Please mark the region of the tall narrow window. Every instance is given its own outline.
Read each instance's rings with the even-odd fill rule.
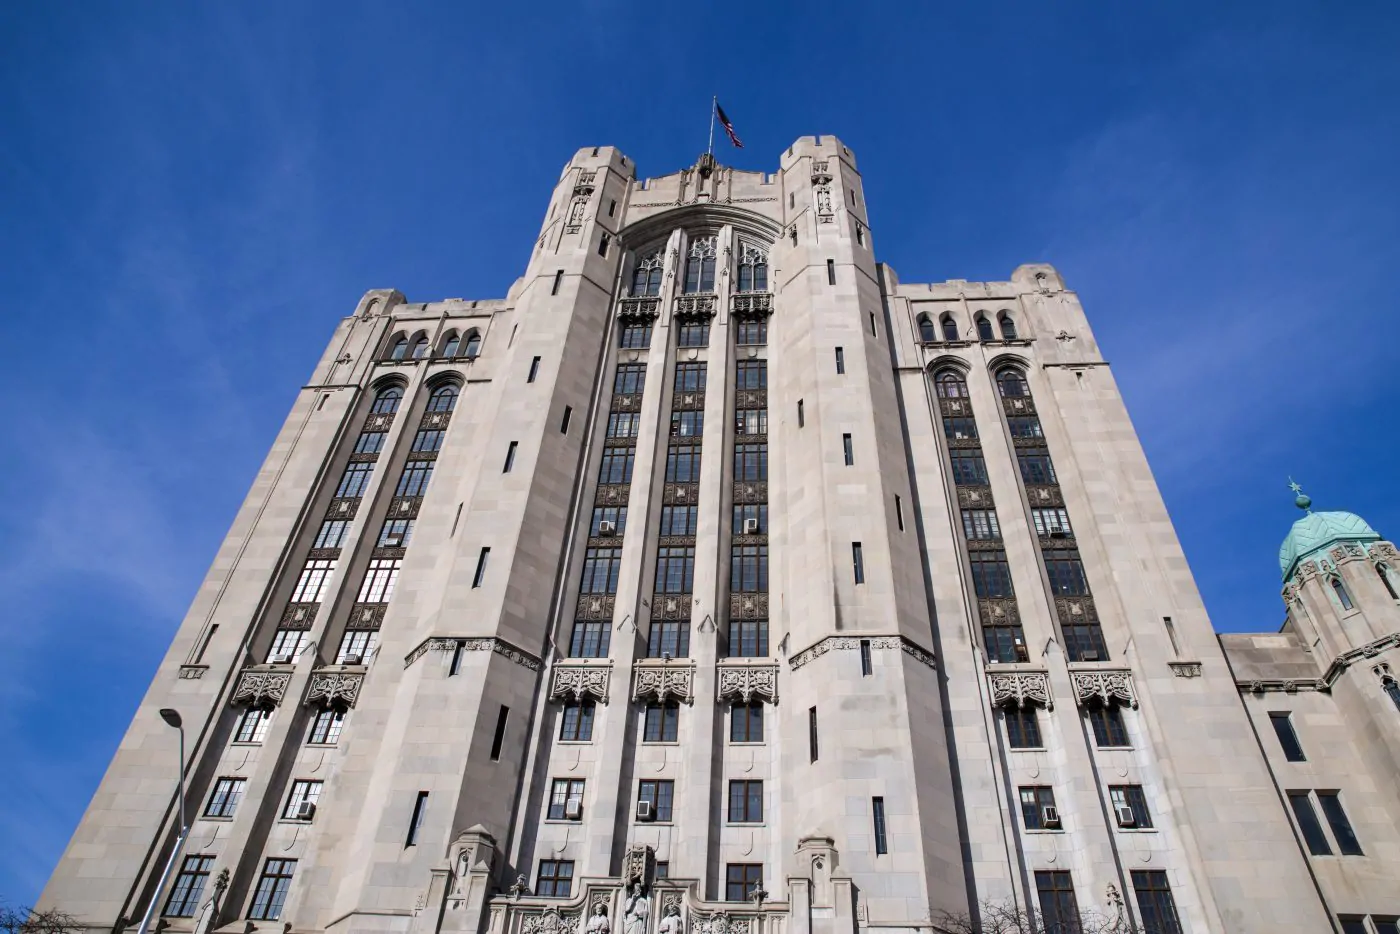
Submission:
[[[902,508],[902,499],[897,493],[894,497],[895,512],[899,531],[904,532],[905,528],[904,516]]]
[[[1287,795],[1300,831],[1312,855],[1332,855],[1332,851],[1311,803],[1309,791],[1289,791]]]
[[[768,620],[741,620],[731,619],[728,625],[728,637],[727,641],[728,657],[734,658],[743,657],[752,658],[769,656]]]
[[[610,217],[614,216],[615,212],[616,204],[616,200],[610,200],[608,211],[608,216]]]
[[[638,788],[638,803],[646,802],[651,804],[652,820],[660,822],[670,822],[673,818],[674,780],[640,780]]]
[[[653,743],[670,742],[678,742],[679,705],[672,702],[663,704],[648,704],[644,711],[643,742]]]
[[[540,356],[533,356],[527,376],[527,383],[533,383],[537,378],[541,360]]]
[[[633,274],[631,295],[637,297],[658,296],[662,279],[664,265],[662,251],[658,249],[637,261]]]
[[[623,323],[620,329],[620,347],[624,349],[645,349],[649,347],[652,334],[652,321],[649,317],[637,320],[628,320]]]
[[[1014,321],[1009,313],[1003,311],[998,315],[998,319],[1002,334],[1003,340],[1017,340],[1017,333]]]
[[[1319,803],[1342,855],[1364,855],[1361,847],[1343,807],[1337,792],[1318,791],[1317,795]]]
[[[654,658],[688,658],[689,648],[690,625],[688,621],[653,621],[648,636],[648,656]]]
[[[817,762],[819,755],[818,732],[817,710],[816,706],[809,707],[809,750],[810,762]]]
[[[846,466],[853,466],[853,450],[852,435],[849,433],[843,433],[843,450],[844,462]]]
[[[319,780],[295,780],[281,815],[283,820],[294,820],[307,821],[311,820],[324,783]]]
[[[1400,595],[1397,595],[1395,588],[1390,579],[1387,566],[1378,563],[1375,567],[1376,572],[1387,592],[1389,596],[1392,600],[1400,599]]]
[[[970,552],[971,569],[976,596],[985,598],[1013,596],[1012,584],[1005,550],[999,548]]]
[[[759,701],[752,701],[746,704],[741,703],[733,705],[731,713],[730,743],[756,743],[763,742],[763,704]]]
[[[473,579],[472,588],[480,588],[483,582],[490,554],[490,547],[483,547],[480,551],[478,561]]]
[[[1129,745],[1127,730],[1118,705],[1113,703],[1095,703],[1086,708],[1086,715],[1090,721],[1096,746],[1102,748],[1125,747]]]
[[[859,643],[859,649],[862,677],[870,677],[873,673],[873,663],[871,645],[871,640],[867,639],[862,639]]]
[[[440,357],[447,358],[455,357],[460,349],[460,336],[454,331],[448,334],[443,343],[439,355]]]
[[[1043,746],[1036,710],[1032,705],[1017,707],[1006,707],[1003,712],[1008,743],[1009,747],[1013,749],[1039,748]]]
[[[585,787],[585,781],[581,779],[554,779],[551,790],[551,796],[547,814],[548,820],[581,820],[581,809]]]
[[[317,713],[313,720],[307,743],[314,745],[335,745],[342,731],[346,714],[343,710],[323,709]]]
[[[835,285],[836,283],[835,264],[833,259],[828,259],[826,262],[828,279],[829,285]]]
[[[1035,878],[1043,928],[1046,934],[1078,934],[1081,930],[1080,920],[1070,872],[1059,870],[1055,871],[1035,871]]]
[[[572,409],[570,406],[565,406],[560,426],[560,432],[566,434],[567,434],[571,419]]]
[[[944,341],[953,342],[957,341],[959,338],[958,326],[951,314],[946,313],[940,317],[940,324]]]
[[[698,237],[692,240],[687,257],[684,285],[684,293],[704,293],[714,291],[716,259],[716,237]]]
[[[842,347],[835,347],[835,365],[837,374],[845,374],[845,368],[844,351]]]
[[[429,795],[429,791],[419,791],[416,797],[410,820],[405,842],[405,847],[415,846],[425,814]]]
[[[768,291],[768,272],[767,255],[759,248],[746,242],[741,242],[738,276],[738,292]]]
[[[558,295],[564,278],[564,270],[561,269],[556,272],[551,289],[551,295]]]
[[[233,743],[262,743],[265,738],[273,712],[251,707],[244,711],[239,718],[236,728]]]
[[[869,312],[869,321],[871,336],[878,338],[877,322],[876,317],[874,312]]]
[[[1343,610],[1348,611],[1353,610],[1353,603],[1348,591],[1341,579],[1333,576],[1330,580],[1330,584]]]
[[[288,859],[268,858],[265,863],[263,871],[257,883],[248,917],[252,920],[279,920],[290,888],[297,861]]]
[[[804,407],[804,402],[800,398],[797,403],[797,411],[798,427],[801,428],[805,426]]]
[[[409,344],[407,337],[399,335],[391,345],[389,353],[389,359],[396,360],[400,360],[404,359],[408,356]]]
[[[595,710],[595,703],[592,699],[565,703],[562,712],[559,740],[574,742],[591,742]]]
[[[1291,720],[1291,715],[1287,712],[1270,712],[1269,717],[1274,731],[1287,761],[1294,762],[1306,761],[1306,757]]]
[[[204,816],[228,818],[233,817],[246,787],[246,779],[239,777],[223,777],[218,779],[204,811]]]
[[[985,315],[979,313],[976,317],[975,321],[979,340],[983,342],[991,341],[995,339],[992,327]]]
[[[357,498],[362,497],[367,486],[374,466],[373,462],[355,462],[348,465],[339,483],[335,494],[336,498]]]
[[[1182,929],[1177,915],[1166,872],[1159,870],[1133,870],[1130,875],[1144,929],[1147,934],[1182,934]]]
[[[509,473],[512,469],[518,443],[517,441],[511,441],[508,446],[508,450],[503,467],[503,473]]]
[[[395,414],[402,399],[403,393],[399,387],[390,387],[381,391],[376,397],[372,409],[372,414]]]
[[[598,249],[598,255],[601,256],[606,257],[610,241],[610,237],[605,231],[600,238]]]
[[[926,312],[918,316],[917,321],[917,326],[919,334],[919,341],[922,343],[934,343],[937,339],[937,335],[934,323]]]
[[[863,547],[861,543],[857,542],[852,542],[852,552],[854,583],[859,585],[865,583],[865,577],[863,557]]]
[[[875,850],[877,855],[884,855],[888,853],[888,845],[884,797],[877,796],[872,798],[872,812]]]
[[[372,559],[357,597],[357,603],[387,603],[391,599],[402,564],[402,559]]]
[[[458,676],[461,671],[461,667],[465,650],[465,645],[463,641],[457,640],[454,645],[451,659],[449,665],[449,669],[448,676],[453,677]]]
[[[198,911],[203,891],[215,860],[213,855],[191,855],[184,858],[180,871],[176,877],[172,891],[163,912],[163,916],[181,918],[194,917]]]
[[[1058,815],[1052,788],[1048,786],[1023,786],[1018,789],[1024,827],[1028,830],[1057,829]]]
[[[1122,785],[1109,787],[1110,800],[1115,812],[1115,816],[1120,826],[1129,826],[1138,829],[1151,829],[1153,825],[1142,785]]]
[[[754,780],[730,780],[729,785],[728,821],[734,823],[760,823],[763,819],[763,782]]]
[[[510,709],[507,705],[501,705],[499,711],[491,748],[490,761],[499,761],[506,732]]]

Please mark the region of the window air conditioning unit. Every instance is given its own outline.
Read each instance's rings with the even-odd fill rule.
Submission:
[[[358,654],[349,654],[345,656],[342,664],[349,666],[359,665],[362,664],[362,656]]]
[[[1049,529],[1049,537],[1056,538],[1063,538],[1067,537],[1067,530],[1059,527]]]
[[[600,520],[599,525],[599,536],[614,536],[616,531],[616,526],[615,522],[607,520]]]
[[[403,543],[403,536],[400,534],[389,534],[384,537],[383,547],[401,547]]]
[[[744,521],[743,530],[744,534],[749,535],[758,534],[760,530],[759,525],[759,519],[755,518],[746,518]]]
[[[582,806],[582,802],[580,798],[569,798],[566,802],[564,810],[564,815],[566,819],[573,820],[577,820],[581,818]]]
[[[1042,823],[1047,828],[1059,828],[1061,823],[1057,808],[1054,806],[1044,806],[1042,809]]]
[[[638,820],[648,821],[654,819],[654,805],[652,801],[643,800],[637,802],[636,815]]]
[[[1099,653],[1095,650],[1087,650],[1083,653],[1081,661],[1099,661]]]
[[[1121,806],[1116,809],[1118,823],[1120,827],[1132,827],[1136,825],[1136,819],[1132,808],[1127,806]]]
[[[316,807],[315,803],[310,801],[302,801],[298,803],[296,810],[296,819],[301,820],[311,820],[314,815]]]
[[[271,658],[271,664],[289,664],[292,660],[292,656],[288,653],[279,653],[273,655]]]

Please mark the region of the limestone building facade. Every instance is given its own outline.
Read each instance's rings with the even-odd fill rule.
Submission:
[[[855,156],[835,137],[802,137],[770,173],[739,171],[706,158],[670,176],[641,180],[616,148],[581,149],[561,172],[524,274],[503,299],[409,302],[395,290],[371,290],[339,325],[293,408],[42,900],[97,930],[150,929],[421,934],[818,934],[937,931],[992,904],[1019,906],[1059,932],[1094,912],[1123,931],[1394,934],[1400,910],[1400,616],[1396,550],[1351,513],[1308,513],[1285,542],[1283,631],[1216,638],[1131,422],[1077,297],[1050,265],[1021,265],[1006,282],[903,283],[879,261]],[[159,710],[177,710],[184,729],[185,838],[176,784],[176,737]]]

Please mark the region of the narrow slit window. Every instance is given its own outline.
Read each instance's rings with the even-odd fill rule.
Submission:
[[[1332,855],[1332,850],[1314,810],[1308,791],[1289,791],[1288,798],[1300,831],[1312,855],[1328,856]]]
[[[606,257],[610,242],[610,236],[606,232],[601,235],[598,250],[598,255],[601,256]]]
[[[862,585],[865,581],[865,576],[863,558],[863,545],[857,541],[852,544],[852,551],[854,582]]]
[[[563,416],[561,420],[560,431],[562,433],[567,434],[571,418],[572,410],[571,406],[565,406]]]
[[[493,738],[490,757],[491,761],[499,761],[505,736],[509,714],[509,707],[501,704]]]
[[[510,441],[502,472],[507,473],[511,472],[518,444],[516,441]]]
[[[873,663],[871,645],[870,639],[861,639],[859,645],[861,667],[861,673],[864,678],[873,675]]]
[[[835,348],[835,361],[836,371],[837,375],[845,373],[845,367],[844,352],[843,348],[839,346]]]
[[[608,216],[612,218],[615,214],[616,204],[616,199],[610,201],[608,212]]]
[[[425,814],[429,791],[419,791],[416,798],[404,847],[416,846],[418,837]]]
[[[561,269],[556,272],[552,286],[551,295],[558,295],[563,282],[564,274],[564,270]]]
[[[485,575],[491,549],[488,547],[483,547],[480,551],[472,585],[473,589],[480,588],[484,580]]]
[[[533,383],[537,377],[541,360],[540,356],[534,356],[531,362],[527,378],[527,383]]]
[[[1290,712],[1270,712],[1269,716],[1274,731],[1287,761],[1294,762],[1302,762],[1307,760],[1292,722]]]
[[[846,466],[853,466],[853,448],[852,435],[849,433],[843,433],[843,450],[844,462]]]
[[[457,676],[460,672],[462,660],[464,655],[465,647],[464,643],[460,640],[455,642],[453,653],[450,664],[449,671],[449,676]]]
[[[883,797],[876,796],[872,798],[872,810],[875,851],[877,855],[884,855],[888,853],[888,844],[886,824],[885,806]]]
[[[797,403],[797,409],[798,427],[801,428],[805,426],[804,405],[804,400],[799,399]]]
[[[1335,593],[1338,601],[1344,611],[1349,611],[1353,609],[1353,602],[1346,587],[1339,578],[1333,577],[1330,581],[1331,586]]]
[[[869,314],[869,319],[870,329],[872,337],[878,338],[878,334],[876,317],[874,311]]]
[[[835,264],[833,259],[826,260],[827,268],[828,281],[830,285],[835,285],[836,281]]]
[[[818,759],[819,755],[817,710],[816,706],[809,707],[809,750],[810,762],[815,763]]]
[[[899,531],[905,532],[905,525],[902,507],[902,501],[900,496],[896,494],[894,498],[896,517]]]

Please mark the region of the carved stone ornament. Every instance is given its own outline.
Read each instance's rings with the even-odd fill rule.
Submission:
[[[624,883],[640,882],[643,886],[650,886],[654,880],[655,862],[655,852],[652,847],[645,845],[632,845],[627,851],[623,874]]]
[[[539,671],[542,667],[540,660],[531,654],[520,649],[503,640],[492,637],[463,637],[457,638],[436,636],[425,640],[405,658],[405,669],[429,651],[455,652],[459,645],[465,651],[488,651],[493,652],[531,671]]]
[[[1296,572],[1296,578],[1300,585],[1304,584],[1318,575],[1319,569],[1317,562],[1313,561],[1305,561],[1300,564]]]
[[[816,204],[819,223],[830,223],[833,219],[832,196],[829,186],[823,185],[816,188]]]
[[[1400,560],[1400,558],[1394,545],[1387,541],[1378,541],[1370,544],[1370,554],[1374,557],[1387,560],[1394,561]]]
[[[811,176],[813,184],[827,184],[833,179],[829,167],[829,160],[820,160],[812,162]]]
[[[187,664],[181,666],[179,672],[179,678],[185,680],[192,680],[201,679],[209,666],[205,665],[193,665]]]
[[[691,618],[691,610],[695,600],[690,593],[658,593],[653,596],[650,606],[652,619],[673,620],[687,620]],[[680,502],[692,502],[695,500],[682,497],[678,497],[673,501]],[[687,487],[692,485],[681,485]]]
[[[691,929],[693,934],[749,934],[750,924],[747,919],[732,919],[727,912],[715,912],[705,917],[694,920]]]
[[[678,317],[704,317],[716,315],[717,306],[717,295],[710,293],[699,293],[701,294],[683,295],[676,298],[675,313]]]
[[[743,704],[748,704],[755,695],[764,697],[771,703],[777,703],[777,688],[778,668],[776,664],[743,664],[721,663],[718,669],[718,698],[722,700],[729,697],[737,697]]]
[[[520,930],[522,934],[578,934],[580,915],[576,912],[562,913],[551,906],[539,914],[523,917]]]
[[[924,649],[911,641],[900,636],[877,636],[867,637],[829,636],[791,657],[789,663],[792,669],[796,670],[813,660],[833,650],[858,650],[863,642],[868,642],[872,649],[898,649],[930,667],[936,667],[936,660],[932,653]]]
[[[736,293],[732,298],[732,311],[737,316],[748,316],[771,315],[773,311],[773,295],[768,292]]]
[[[276,707],[283,699],[291,679],[291,672],[260,669],[245,669],[242,673],[231,700],[234,705],[245,705],[266,708]]]
[[[622,318],[653,318],[658,316],[660,311],[660,299],[656,297],[645,297],[626,297],[621,300],[618,315]]]
[[[312,675],[306,699],[307,706],[320,706],[342,710],[353,708],[363,681],[363,675],[359,673],[343,672],[317,671]]]
[[[761,620],[769,618],[769,595],[765,592],[754,592],[750,593],[731,593],[730,598],[730,619],[745,620]],[[758,536],[747,536],[745,542],[756,538]]]
[[[569,699],[581,702],[585,696],[591,696],[604,704],[608,703],[612,665],[611,661],[601,664],[570,660],[561,660],[554,663],[551,674],[549,699],[553,701]]]
[[[695,662],[660,661],[648,659],[639,661],[635,664],[632,700],[654,697],[659,704],[673,697],[693,702]]]
[[[1200,662],[1184,661],[1173,661],[1168,663],[1175,677],[1182,678],[1197,678],[1202,676],[1202,666]]]
[[[1132,683],[1131,671],[1126,670],[1093,670],[1089,671],[1070,671],[1071,679],[1075,692],[1077,701],[1081,704],[1097,698],[1105,703],[1115,700],[1123,701],[1135,709],[1138,705]]]
[[[988,677],[992,694],[992,703],[996,706],[1012,706],[1023,708],[1029,703],[1038,704],[1048,710],[1053,710],[1053,701],[1048,674],[1042,671],[1015,671],[1013,672],[989,672]]]
[[[1019,615],[1019,610],[1014,598],[985,598],[978,601],[979,617],[983,625],[1019,625],[1021,621]]]

